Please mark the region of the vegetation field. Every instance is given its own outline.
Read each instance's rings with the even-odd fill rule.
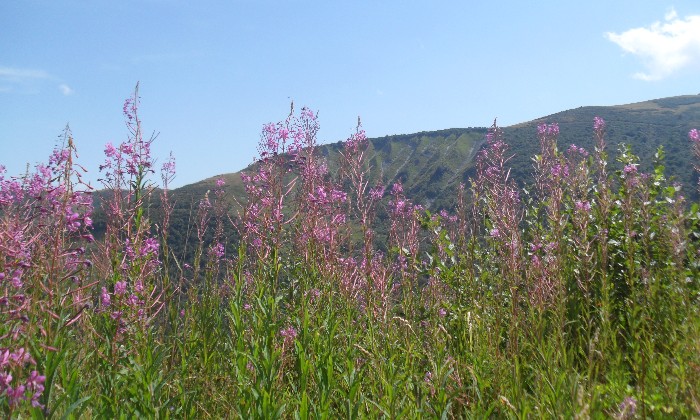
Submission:
[[[608,147],[607,135],[616,125],[597,116],[574,120],[588,135],[587,144],[560,146],[560,126],[549,121],[533,127],[445,130],[438,140],[414,135],[410,151],[389,138],[368,141],[360,124],[345,143],[317,147],[318,116],[307,107],[261,129],[258,160],[238,179],[223,176],[206,185],[189,212],[182,211],[168,186],[176,171],[172,156],[156,169],[150,150],[152,139],[144,139],[137,92],[123,104],[128,139],[118,145],[106,145],[100,192],[82,183],[75,142],[67,129],[62,146],[32,172],[16,177],[0,172],[0,414],[12,418],[600,418],[692,418],[700,416],[700,218],[698,173],[667,176],[664,147],[643,151],[641,161],[632,146]],[[694,128],[681,136],[690,152],[668,158],[699,169],[700,133]],[[675,104],[635,105],[633,109],[660,112]],[[410,169],[429,160],[435,164],[427,173]],[[186,220],[186,232],[170,227],[173,219]],[[424,185],[417,200],[407,185]]]

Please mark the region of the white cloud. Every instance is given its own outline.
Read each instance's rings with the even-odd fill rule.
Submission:
[[[59,85],[58,86],[59,90],[61,91],[63,95],[68,96],[73,94],[75,92],[74,91],[71,87],[66,84],[61,84]]]
[[[48,82],[58,83],[62,80],[46,71],[41,69],[21,68],[4,66],[0,66],[0,93],[17,92],[25,94],[36,94],[40,92],[42,87]],[[59,83],[57,87],[63,95],[68,96],[75,92],[67,83]]]
[[[648,81],[659,80],[685,68],[700,67],[700,15],[693,15],[679,18],[675,10],[671,9],[665,16],[664,22],[656,22],[648,27],[633,28],[619,34],[611,32],[605,33],[606,37],[627,52],[639,57],[646,68],[646,72],[640,72],[633,74],[635,78]]]
[[[16,68],[0,66],[0,80],[12,83],[20,83],[35,80],[39,80],[51,78],[51,76],[46,72],[42,70]]]

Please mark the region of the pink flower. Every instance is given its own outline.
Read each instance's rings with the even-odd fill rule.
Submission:
[[[102,287],[101,296],[101,305],[105,307],[109,306],[111,302],[111,298],[109,293],[106,288],[107,287]]]
[[[126,281],[121,280],[115,283],[114,291],[115,295],[119,296],[124,294],[126,291],[127,285]]]
[[[699,133],[698,129],[691,129],[689,133],[689,137],[693,142],[700,143],[700,131]]]
[[[538,134],[541,136],[557,136],[559,133],[559,129],[558,124],[554,123],[552,124],[542,124],[538,126]]]
[[[284,339],[284,343],[285,345],[289,345],[293,344],[294,341],[297,336],[297,332],[295,328],[292,326],[290,326],[285,329],[280,330],[280,334]]]
[[[214,245],[213,245],[211,249],[212,254],[217,258],[215,259],[221,259],[225,254],[225,248],[223,244],[219,243],[218,243]]]
[[[370,199],[374,201],[379,201],[383,197],[385,190],[384,186],[380,185],[378,185],[375,187],[370,189],[369,196],[370,194]]]
[[[143,256],[149,254],[157,254],[159,247],[159,243],[157,239],[152,237],[145,239],[143,246],[140,253],[142,257]]]
[[[594,130],[597,131],[601,131],[605,129],[606,122],[601,118],[599,117],[594,117]]]
[[[591,206],[589,202],[587,201],[576,201],[575,204],[576,209],[580,211],[587,212],[589,212],[591,208]]]

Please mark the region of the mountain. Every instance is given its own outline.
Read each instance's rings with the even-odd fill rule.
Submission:
[[[669,176],[673,176],[686,187],[686,194],[696,197],[691,146],[687,136],[689,129],[700,128],[700,95],[687,95],[616,106],[588,106],[564,111],[530,121],[503,128],[506,140],[514,154],[511,164],[514,178],[524,184],[530,179],[533,170],[532,157],[539,152],[537,125],[544,123],[558,123],[560,128],[559,146],[561,151],[571,144],[585,147],[589,151],[593,149],[593,117],[602,117],[607,123],[606,136],[609,156],[613,164],[620,144],[630,144],[633,152],[641,158],[641,170],[649,170],[657,147],[663,146],[666,153],[665,165]],[[474,173],[474,159],[480,147],[484,144],[487,127],[457,128],[412,134],[371,138],[366,156],[372,170],[372,175],[388,186],[401,179],[408,197],[430,209],[438,209],[451,206],[453,196],[459,183],[466,183]],[[239,196],[244,191],[239,172],[214,177],[173,190],[174,196],[192,198],[202,197],[204,192],[214,189],[216,180],[224,176],[229,193]],[[319,146],[318,152],[327,158],[330,168],[335,165],[342,142]]]
[[[585,147],[590,152],[593,148],[593,118],[598,115],[607,122],[606,137],[612,169],[616,169],[615,160],[620,143],[629,144],[641,160],[640,171],[650,171],[654,155],[659,145],[664,147],[666,154],[665,163],[667,176],[674,178],[683,185],[685,194],[694,201],[698,199],[691,147],[687,134],[693,128],[700,128],[700,95],[687,95],[616,106],[589,106],[564,111],[530,121],[503,128],[506,140],[514,157],[510,162],[513,177],[523,186],[531,182],[533,169],[532,157],[539,152],[537,125],[544,123],[558,123],[560,128],[559,146],[561,151],[571,144]],[[407,197],[433,211],[454,208],[457,188],[461,182],[469,186],[469,178],[475,176],[475,157],[485,142],[486,127],[457,128],[403,135],[393,135],[370,139],[366,157],[374,179],[388,186],[401,180]],[[176,253],[186,260],[191,259],[196,239],[194,227],[198,204],[208,191],[216,189],[216,180],[224,177],[227,196],[242,199],[246,196],[239,172],[215,176],[171,191],[171,198],[176,204],[171,219],[170,241]],[[317,152],[326,158],[331,171],[336,167],[342,142],[318,146]],[[150,207],[156,219],[161,207],[157,196]],[[230,225],[225,232],[231,241],[236,237]],[[252,165],[240,172],[254,170]],[[380,209],[378,218],[385,217]],[[99,230],[99,217],[95,218]]]
[[[653,100],[625,105],[613,106],[596,106],[582,107],[557,113],[525,123],[515,125],[505,129],[506,139],[517,155],[513,160],[515,176],[524,177],[532,171],[530,157],[537,153],[539,146],[536,135],[537,124],[558,122],[560,128],[559,147],[566,147],[573,143],[584,147],[588,150],[593,150],[593,118],[598,115],[606,121],[606,135],[609,157],[614,161],[618,154],[619,145],[623,143],[630,145],[633,152],[641,158],[641,171],[650,171],[656,149],[662,145],[666,153],[665,164],[667,176],[672,176],[685,187],[685,194],[698,200],[697,190],[693,187],[697,181],[697,175],[693,173],[693,156],[688,134],[691,129],[700,127],[700,95],[687,95]]]

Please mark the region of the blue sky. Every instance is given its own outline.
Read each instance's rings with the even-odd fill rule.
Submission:
[[[241,169],[253,160],[262,124],[285,119],[291,102],[319,111],[321,143],[346,139],[353,131],[359,114],[369,137],[449,128],[490,125],[496,116],[501,125],[510,125],[578,106],[622,104],[675,95],[700,93],[700,3],[695,0],[669,2],[628,0],[550,1],[301,1],[234,0],[217,2],[180,0],[100,1],[16,1],[0,1],[0,163],[7,168],[7,176],[21,174],[26,166],[45,161],[66,124],[70,124],[83,165],[90,171],[87,179],[96,182],[105,142],[120,143],[126,136],[121,105],[140,81],[141,115],[146,131],[160,133],[152,149],[162,163],[172,150],[178,165],[174,187]]]

